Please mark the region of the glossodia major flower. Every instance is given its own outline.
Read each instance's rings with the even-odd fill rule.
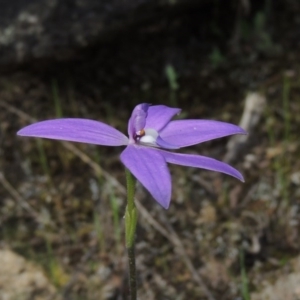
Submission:
[[[205,156],[178,153],[168,150],[173,150],[211,140],[235,134],[246,134],[244,130],[238,126],[223,122],[208,120],[171,120],[175,115],[179,114],[181,110],[177,108],[172,108],[162,105],[151,106],[144,103],[136,106],[133,111],[128,123],[128,137],[116,129],[104,123],[92,120],[75,118],[64,118],[38,122],[21,129],[17,135],[77,142],[108,146],[126,146],[120,157],[122,162],[149,192],[160,205],[167,209],[171,199],[171,178],[167,163],[199,168],[225,173],[243,181],[242,175],[235,169],[227,164]]]

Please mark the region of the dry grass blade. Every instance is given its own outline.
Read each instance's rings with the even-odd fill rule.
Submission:
[[[266,97],[258,93],[251,93],[246,96],[245,105],[242,117],[240,121],[239,126],[248,132],[248,135],[236,135],[231,137],[227,145],[227,152],[224,159],[228,164],[236,160],[237,157],[241,155],[241,153],[245,152],[248,148],[249,139],[255,134],[255,130],[260,120],[264,113],[266,105]]]
[[[168,238],[172,243],[175,247],[175,250],[183,260],[191,274],[195,282],[197,282],[199,286],[201,286],[205,294],[209,300],[215,300],[215,299],[210,291],[195,268],[187,254],[183,245],[179,237],[174,229],[168,220],[162,210],[161,212],[161,217],[164,221],[168,230],[169,237]]]
[[[15,200],[20,207],[27,211],[30,215],[36,219],[41,222],[43,219],[37,211],[35,211],[33,207],[27,202],[22,197],[15,188],[11,185],[2,172],[0,172],[0,182],[4,188]]]
[[[142,218],[147,222],[157,231],[163,236],[170,241],[170,242],[181,256],[188,269],[191,273],[194,280],[203,290],[208,300],[215,300],[208,288],[196,270],[188,256],[185,251],[180,239],[173,229],[170,233],[163,226],[152,217],[147,210],[140,202],[136,201],[136,205]],[[104,170],[94,161],[86,154],[72,144],[68,142],[62,142],[62,145],[77,156],[91,167],[97,175],[102,175],[105,179],[109,181],[111,185],[118,189],[121,194],[126,195],[126,189],[123,185],[107,172]],[[0,105],[10,112],[17,115],[21,118],[29,122],[35,122],[36,120],[29,115],[11,105],[8,104],[3,101],[0,101]]]

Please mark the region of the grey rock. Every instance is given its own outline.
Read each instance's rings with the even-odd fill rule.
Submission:
[[[251,294],[251,300],[296,300],[300,299],[300,288],[299,284],[300,280],[300,258],[299,256],[290,261],[287,265],[275,271],[269,273],[265,273],[264,276],[266,278],[260,278],[258,286],[260,289],[260,291]]]
[[[88,46],[109,36],[115,32],[119,32],[130,26],[154,18],[161,9],[172,9],[176,6],[189,3],[195,3],[206,2],[202,0],[100,0],[0,0],[0,65],[6,65],[27,62],[34,59],[54,57],[57,59],[63,59],[72,57],[76,50]]]
[[[0,273],[0,300],[10,300],[14,299],[23,300],[61,300],[61,297],[57,295],[57,291],[47,278],[41,269],[33,263],[27,261],[19,255],[8,249],[0,249],[0,262],[1,266]]]

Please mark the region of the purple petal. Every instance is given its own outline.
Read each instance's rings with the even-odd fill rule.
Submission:
[[[159,131],[169,123],[170,121],[175,115],[180,113],[181,109],[177,108],[171,108],[167,106],[163,105],[157,105],[153,106],[150,106],[148,110],[148,116],[147,116],[145,128],[151,128],[156,130]]]
[[[128,125],[128,133],[130,138],[133,139],[135,135],[137,132],[142,130],[145,128],[146,120],[148,112],[148,107],[149,109],[150,104],[144,103],[137,105],[134,109],[129,120]]]
[[[128,145],[128,138],[122,133],[116,129],[104,123],[92,120],[71,118],[69,119],[58,119],[39,122],[28,126],[20,130],[17,134],[21,136],[26,136],[61,140],[101,145],[112,146]]]
[[[167,164],[162,154],[154,149],[132,145],[130,145],[122,152],[121,156],[121,160],[123,163],[130,171],[150,193],[156,201],[166,209],[168,208],[170,203],[171,197],[171,179]]]
[[[238,126],[231,124],[223,122],[207,120],[179,120],[177,121],[172,121],[160,132],[160,136],[167,142],[173,145],[176,145],[180,147],[184,147],[194,145],[202,142],[211,140],[235,134],[247,134],[244,130]]]
[[[181,147],[175,146],[173,145],[168,143],[165,141],[159,136],[158,136],[156,140],[156,144],[160,147],[166,149],[178,149]]]
[[[208,170],[215,171],[227,174],[236,178],[244,182],[244,179],[240,172],[235,169],[229,165],[225,163],[219,161],[212,158],[207,157],[198,155],[182,154],[167,152],[168,151],[156,150],[161,152],[164,157],[168,163],[170,163],[185,166],[200,168]]]

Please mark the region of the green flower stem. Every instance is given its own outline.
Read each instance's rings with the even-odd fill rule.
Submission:
[[[135,253],[135,236],[137,221],[137,210],[134,202],[135,186],[136,180],[129,170],[126,169],[127,195],[127,203],[125,215],[125,233],[126,245],[128,256],[129,270],[130,292],[130,300],[137,300],[136,276]]]

